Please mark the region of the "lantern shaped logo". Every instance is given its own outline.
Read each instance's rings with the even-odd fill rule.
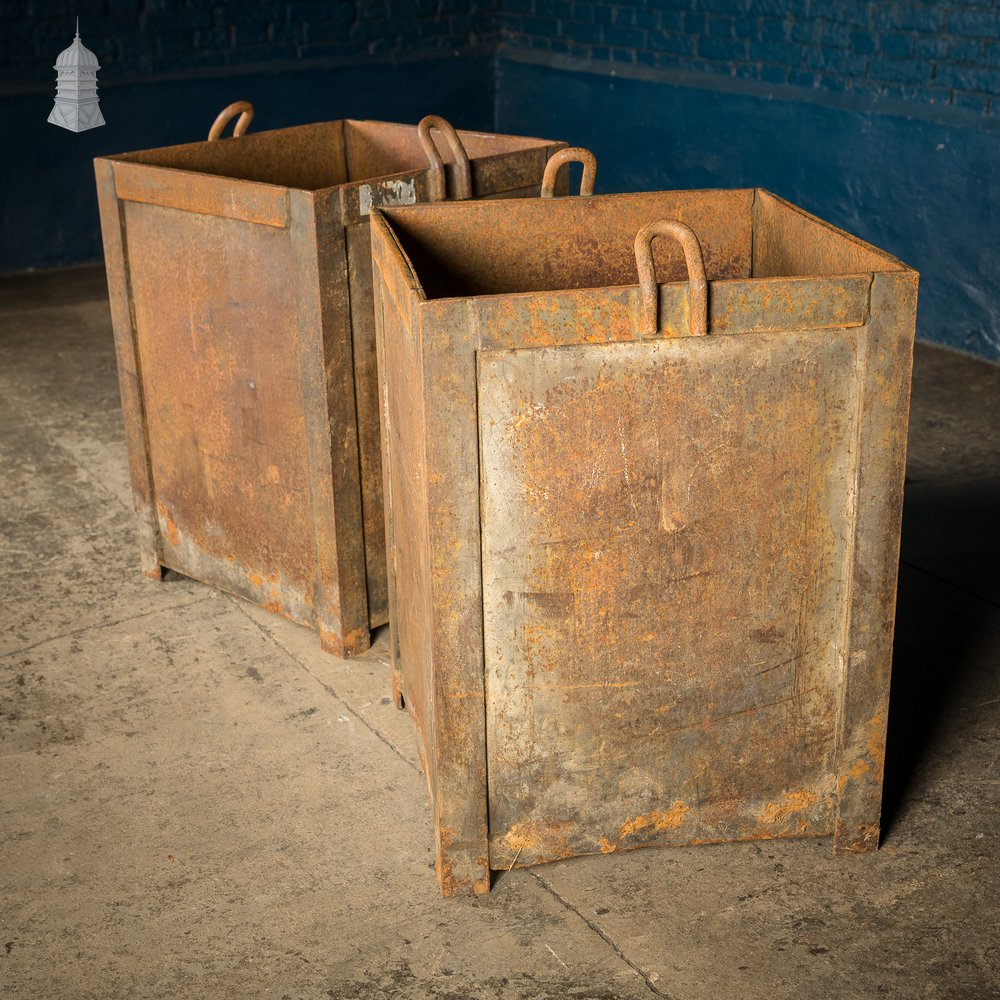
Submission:
[[[73,43],[58,56],[54,67],[57,72],[57,92],[52,110],[48,118],[48,122],[75,132],[79,132],[104,125],[105,121],[101,112],[97,92],[97,72],[100,67],[96,55],[83,45],[79,35],[79,19]]]

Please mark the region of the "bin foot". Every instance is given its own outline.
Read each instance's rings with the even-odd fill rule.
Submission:
[[[157,562],[153,563],[148,563],[143,559],[142,570],[143,575],[153,580],[162,581],[164,576],[165,568]]]
[[[318,628],[321,646],[324,651],[341,658],[349,658],[360,654],[368,650],[371,644],[371,637],[370,632],[367,628],[353,629],[344,634],[334,632],[319,623]]]
[[[393,702],[395,706],[398,710],[405,710],[405,699],[402,688],[402,679],[398,670],[393,666],[391,673],[391,690]]]
[[[833,850],[835,856],[864,853],[871,853],[878,850],[880,833],[879,824],[862,824],[854,825],[838,821],[835,828]]]
[[[447,850],[439,849],[436,861],[436,872],[441,894],[446,897],[480,895],[488,893],[491,887],[491,872],[487,862],[474,850],[458,848]]]

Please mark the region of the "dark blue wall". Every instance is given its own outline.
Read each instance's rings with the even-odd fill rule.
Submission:
[[[995,0],[571,0],[501,0],[495,23],[504,47],[571,57],[575,62],[701,73],[718,77],[904,101],[917,106],[950,107],[992,116],[1000,90],[1000,10]]]
[[[921,272],[918,330],[920,337],[1000,361],[1000,185],[1000,135],[993,121],[978,117],[952,124],[920,117],[849,106],[845,100],[812,93],[807,101],[789,88],[781,96],[735,92],[730,83],[717,90],[701,86],[566,70],[501,57],[498,67],[498,129],[564,137],[593,149],[599,161],[598,187],[600,191],[751,186],[765,187],[905,260]]]

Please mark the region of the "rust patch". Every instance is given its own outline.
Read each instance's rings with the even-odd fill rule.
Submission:
[[[179,529],[170,512],[161,502],[157,502],[157,509],[160,520],[165,529],[170,542],[175,546],[179,545],[180,539]]]
[[[860,778],[871,770],[869,763],[863,759],[859,759],[855,761],[850,770],[850,777],[854,779]]]
[[[819,798],[816,793],[806,790],[787,792],[782,800],[767,803],[762,809],[759,816],[761,823],[772,825],[780,823],[797,813],[801,812],[818,802]]]
[[[655,810],[647,814],[641,815],[630,821],[623,824],[620,830],[620,836],[623,840],[648,827],[652,827],[657,831],[678,829],[691,808],[680,800],[676,800],[668,810]]]
[[[543,851],[547,853],[558,852],[560,844],[565,842],[574,828],[574,823],[570,820],[542,819],[544,820],[532,820],[514,824],[503,837],[503,846],[515,852],[528,851]]]

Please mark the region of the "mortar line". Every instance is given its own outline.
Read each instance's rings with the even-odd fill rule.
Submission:
[[[23,654],[51,642],[92,631],[101,630],[152,616],[186,608],[211,600],[218,595],[210,593],[203,597],[181,604],[172,605],[121,618],[108,622],[98,622],[47,637],[32,644],[5,652],[0,653],[0,660]]]
[[[643,981],[650,992],[660,1000],[676,1000],[673,996],[660,990],[652,981],[649,975],[642,970],[636,963],[632,961],[607,933],[589,919],[575,906],[566,899],[549,884],[541,875],[529,868],[525,871],[536,881],[565,908],[576,915],[586,926],[603,940],[619,958],[635,972]]]
[[[241,599],[229,595],[225,595],[237,608],[262,634],[276,645],[289,659],[338,702],[381,742],[410,767],[419,774],[419,767],[407,758],[396,746],[362,715],[331,685],[321,679],[271,632],[253,618],[245,608]]]

